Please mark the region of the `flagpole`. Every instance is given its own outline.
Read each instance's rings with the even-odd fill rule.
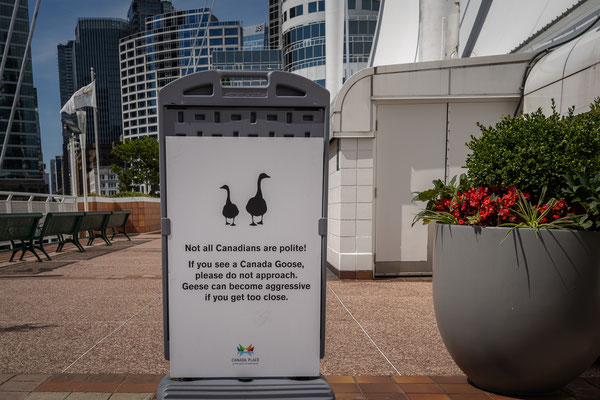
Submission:
[[[97,107],[98,104],[97,93],[98,88],[97,85],[94,85],[94,91],[93,95],[95,96],[96,100],[96,107],[93,107],[94,113],[94,128],[95,140],[96,162],[96,173],[97,177],[96,182],[96,193],[99,197],[101,193],[100,180],[100,164],[99,149],[98,130]],[[91,79],[93,83],[95,80],[95,76],[93,67],[91,67]]]
[[[82,165],[82,176],[83,178],[82,183],[84,199],[84,211],[88,212],[88,196],[87,181],[86,150],[86,112],[81,110],[77,110],[77,116],[79,127],[82,132],[79,136],[80,140],[81,153]]]
[[[69,144],[68,144],[70,156],[71,189],[71,196],[78,196],[77,189],[77,177],[75,163],[75,139],[72,133],[69,139]]]

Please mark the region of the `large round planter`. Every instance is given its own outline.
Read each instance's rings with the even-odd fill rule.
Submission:
[[[437,224],[433,265],[433,290],[435,314],[439,330],[450,355],[474,385],[492,392],[511,394],[526,394],[550,392],[559,388],[578,376],[600,356],[600,232],[582,232],[562,230],[541,230],[538,237],[532,229],[517,229],[502,243],[508,228],[493,227],[487,228]]]

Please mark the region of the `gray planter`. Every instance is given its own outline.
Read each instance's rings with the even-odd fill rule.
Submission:
[[[437,224],[433,268],[433,291],[436,320],[445,345],[456,363],[475,385],[489,391],[510,394],[544,393],[560,388],[579,375],[600,356],[600,232],[581,232],[561,230],[541,230],[538,238],[532,229],[517,229],[501,244],[508,228],[491,227],[487,228]]]

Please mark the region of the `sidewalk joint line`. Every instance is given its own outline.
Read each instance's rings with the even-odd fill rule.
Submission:
[[[127,319],[123,323],[108,334],[82,354],[79,357],[63,370],[60,373],[64,373],[68,370],[74,365],[81,359],[89,353],[96,347],[124,326],[130,321],[146,309],[153,303],[162,297],[162,294],[157,296],[152,299],[138,311]]]
[[[383,352],[380,348],[367,332],[362,325],[354,316],[352,313],[346,306],[341,299],[329,284],[327,286],[334,295],[342,306],[356,323],[375,347],[388,363],[391,366],[398,376],[403,376],[394,365]]]

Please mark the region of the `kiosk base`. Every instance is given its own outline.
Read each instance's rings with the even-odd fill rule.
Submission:
[[[173,379],[167,374],[161,381],[158,387],[157,394],[158,400],[227,399],[292,399],[336,399],[329,384],[322,376],[312,379],[269,378],[243,379]]]

